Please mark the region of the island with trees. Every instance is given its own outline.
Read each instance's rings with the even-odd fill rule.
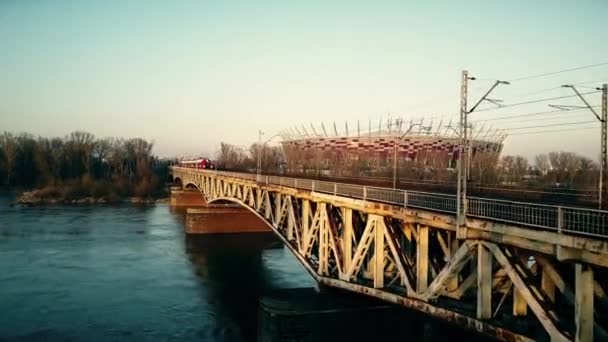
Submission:
[[[16,134],[5,132],[0,135],[0,183],[6,189],[20,192],[19,202],[23,204],[61,203],[72,204],[114,203],[127,201],[137,203],[151,203],[161,200],[167,196],[166,182],[168,170],[168,161],[162,161],[152,154],[153,143],[140,138],[97,138],[89,132],[75,131],[64,137],[36,137],[26,133]]]

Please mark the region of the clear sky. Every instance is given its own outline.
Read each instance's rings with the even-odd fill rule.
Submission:
[[[138,136],[154,140],[159,156],[214,152],[221,140],[246,146],[257,139],[257,130],[263,130],[268,137],[289,126],[338,122],[338,127],[344,127],[344,121],[377,121],[380,116],[427,117],[450,116],[459,111],[460,71],[466,69],[481,80],[471,82],[472,103],[497,79],[511,80],[526,76],[608,62],[608,46],[605,42],[608,1],[329,1],[149,1],[106,0],[102,1],[0,0],[0,130],[25,131],[38,135],[62,136],[74,130],[87,130],[98,136]],[[595,123],[572,125],[567,123],[594,121],[592,113],[583,111],[508,119],[504,117],[550,110],[547,104],[582,104],[576,99],[566,99],[474,113],[471,118],[508,129],[511,134],[505,142],[505,153],[530,155],[551,150],[570,150],[596,158],[599,153],[599,125]],[[573,94],[571,89],[557,88],[563,83],[580,83],[589,88],[608,80],[608,65],[570,72],[513,82],[510,86],[502,86],[490,97],[506,104]],[[578,129],[572,131],[532,134],[521,133],[562,129]],[[589,94],[591,105],[600,105],[600,94]],[[555,126],[525,129],[550,124]]]

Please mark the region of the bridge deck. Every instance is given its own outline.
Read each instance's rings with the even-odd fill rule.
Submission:
[[[493,199],[467,196],[466,217],[483,219],[520,225],[526,227],[575,234],[604,239],[608,239],[608,211],[585,208]],[[376,187],[345,183],[330,182],[298,178],[261,175],[237,172],[214,171],[216,174],[254,181],[268,185],[276,185],[365,200],[427,210],[456,215],[457,195]]]

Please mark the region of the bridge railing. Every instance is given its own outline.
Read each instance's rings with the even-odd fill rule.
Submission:
[[[507,223],[513,223],[530,227],[607,238],[608,234],[608,211],[591,209],[560,206],[474,197],[467,197],[466,213],[467,217],[478,218]],[[384,188],[351,184],[330,182],[307,179],[261,175],[233,172],[202,170],[174,167],[177,169],[218,174],[225,176],[256,181],[259,183],[277,185],[295,188],[371,201],[453,214],[457,212],[456,203],[457,199],[456,195]]]

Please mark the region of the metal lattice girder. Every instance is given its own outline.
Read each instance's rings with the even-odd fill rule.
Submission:
[[[456,239],[456,221],[452,213],[436,212],[404,206],[405,203],[376,203],[369,199],[359,199],[341,195],[338,187],[332,184],[330,193],[322,193],[323,186],[310,189],[294,187],[297,182],[264,176],[264,181],[249,175],[214,171],[173,168],[173,174],[184,186],[191,184],[197,187],[208,203],[221,200],[233,201],[249,209],[270,227],[318,282],[394,302],[446,320],[458,323],[502,339],[525,341],[536,338],[493,325],[492,321],[508,315],[527,323],[535,316],[537,326],[543,327],[552,340],[587,340],[592,336],[599,340],[605,340],[605,328],[595,317],[606,301],[604,290],[593,276],[595,268],[605,273],[608,244],[549,231],[530,230],[524,226],[486,221],[479,217],[466,219],[467,232],[461,240]],[[476,304],[478,309],[465,313],[451,310],[445,298]],[[558,298],[572,307],[572,314],[565,315],[552,307]],[[566,268],[574,272],[573,265],[578,265],[575,277],[560,274]],[[506,305],[508,298],[513,298],[514,305]],[[408,204],[419,199],[411,195]],[[302,180],[299,184],[311,185]]]
[[[549,299],[531,283],[526,281],[527,277],[523,272],[523,268],[520,264],[518,265],[517,260],[505,254],[500,247],[492,243],[483,242],[484,247],[490,250],[500,265],[507,273],[515,288],[519,291],[551,337],[552,341],[568,341],[571,337],[567,336],[560,326],[561,325],[554,311],[549,309],[551,303]]]
[[[444,292],[452,279],[452,278],[457,277],[460,272],[471,259],[472,255],[471,254],[472,248],[478,244],[475,242],[464,241],[443,270],[441,271],[429,286],[428,289],[422,298],[428,300],[436,297]]]

